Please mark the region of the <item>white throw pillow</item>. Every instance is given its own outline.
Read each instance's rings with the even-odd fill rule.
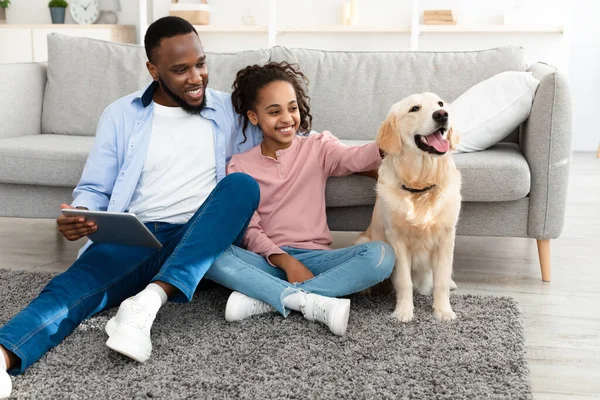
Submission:
[[[528,118],[539,81],[529,72],[507,71],[498,74],[473,86],[454,101],[451,108],[453,116],[453,126],[461,135],[461,140],[455,152],[471,152],[483,150],[497,143],[506,137]]]

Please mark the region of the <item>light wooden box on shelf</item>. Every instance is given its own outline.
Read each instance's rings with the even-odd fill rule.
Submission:
[[[456,25],[456,21],[452,20],[451,21],[439,20],[426,20],[423,22],[427,25]]]
[[[452,10],[424,10],[424,12],[423,12],[425,16],[436,15],[452,15]]]
[[[452,15],[424,15],[424,20],[426,21],[430,20],[443,21],[453,21],[454,19]]]
[[[453,15],[452,10],[423,10],[423,18],[424,24],[429,25],[455,25],[456,23]]]
[[[185,19],[193,25],[208,25],[210,20],[210,9],[206,0],[201,0],[201,4],[179,3],[179,0],[172,0],[169,12],[169,16],[176,16]]]

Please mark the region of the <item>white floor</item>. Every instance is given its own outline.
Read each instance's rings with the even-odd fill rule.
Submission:
[[[542,283],[535,240],[508,238],[457,237],[455,261],[455,279],[459,286],[458,293],[510,296],[518,301],[525,318],[526,338],[534,391],[536,399],[557,399],[600,398],[600,168],[600,159],[596,159],[593,153],[576,153],[573,162],[565,227],[562,236],[552,242],[552,283]],[[81,243],[69,243],[57,236],[54,220],[42,220],[0,218],[0,268],[31,270],[63,271],[71,264]],[[356,234],[336,231],[334,247],[349,245]]]

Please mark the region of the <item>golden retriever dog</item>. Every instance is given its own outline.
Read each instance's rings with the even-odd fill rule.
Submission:
[[[399,321],[406,322],[413,320],[413,288],[422,294],[433,294],[433,314],[437,320],[448,321],[456,318],[449,300],[449,290],[457,288],[451,278],[456,228],[461,205],[461,176],[452,159],[451,152],[458,143],[459,133],[453,130],[447,105],[441,98],[431,92],[412,95],[393,105],[386,119],[382,124],[375,140],[386,155],[379,170],[377,189],[377,198],[370,227],[358,237],[357,243],[372,241],[385,241],[393,247],[396,254],[396,263],[391,279],[396,292],[396,304],[394,315]]]

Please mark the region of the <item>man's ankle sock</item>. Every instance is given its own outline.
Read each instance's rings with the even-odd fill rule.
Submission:
[[[0,348],[0,371],[7,371],[7,366],[5,357],[5,353],[7,355],[4,350],[5,349]]]
[[[283,304],[286,308],[297,311],[302,311],[301,308],[305,306],[306,298],[306,293],[301,291],[300,291],[287,296],[283,300]]]
[[[7,371],[6,361],[4,358],[4,354],[0,352],[0,359],[1,357],[0,364],[0,399],[5,399],[10,397],[12,390],[12,382],[10,377]]]
[[[158,285],[154,283],[150,283],[144,290],[137,294],[134,298],[137,302],[145,304],[148,308],[148,311],[154,314],[156,314],[160,308],[162,306],[168,301],[168,297],[165,291]]]

